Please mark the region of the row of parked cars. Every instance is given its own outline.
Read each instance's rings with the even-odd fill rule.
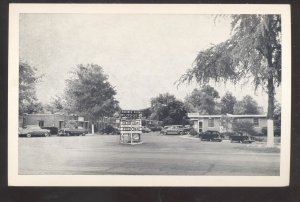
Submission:
[[[209,131],[211,130],[204,132],[199,134],[199,138],[203,141],[209,141],[220,142],[225,138],[224,134],[222,134],[217,131]],[[230,140],[233,144],[233,142],[244,143],[249,143],[249,144],[255,141],[255,138],[249,135],[246,135],[240,132],[233,132],[229,137]]]
[[[49,129],[41,128],[40,126],[36,125],[27,125],[27,126],[23,128],[19,128],[18,134],[19,132],[19,137],[47,137],[51,134]],[[68,128],[60,129],[58,132],[57,136],[85,136],[88,132],[87,130],[81,127],[77,127],[75,128]]]

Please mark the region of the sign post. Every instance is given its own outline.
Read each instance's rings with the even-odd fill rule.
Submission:
[[[142,115],[141,111],[135,110],[122,110],[121,112],[120,125],[120,143],[125,144],[129,144],[133,145],[136,144],[141,144],[142,143],[141,139],[142,127],[142,123],[141,119]]]

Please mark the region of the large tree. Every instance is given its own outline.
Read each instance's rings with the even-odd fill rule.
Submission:
[[[19,115],[21,115],[24,113],[29,113],[29,114],[38,112],[42,111],[42,105],[38,100],[36,94],[36,84],[39,80],[42,77],[37,75],[37,69],[24,62],[20,61],[19,66]]]
[[[151,112],[150,119],[157,120],[161,120],[168,115],[164,115],[164,114],[168,113],[164,111],[166,111],[166,106],[170,103],[175,101],[176,100],[175,96],[168,93],[164,93],[166,94],[159,94],[157,97],[151,98],[151,105],[150,110]]]
[[[89,64],[85,65],[78,65],[73,73],[71,78],[67,80],[67,84],[65,92],[65,97],[69,110],[73,113],[77,113],[86,117],[93,122],[104,116],[111,116],[119,109],[118,102],[115,98],[116,92],[112,85],[108,82],[108,76],[104,73],[102,68],[98,65],[94,64]]]
[[[202,87],[204,88],[198,89],[194,89],[191,94],[186,96],[184,101],[185,107],[186,108],[188,112],[198,112],[202,114],[215,114],[217,113],[216,106],[216,101],[219,97],[219,93],[212,87],[208,85],[206,85]]]
[[[221,99],[221,113],[224,114],[228,114],[226,113],[233,114],[234,110],[234,106],[237,102],[236,97],[231,94],[233,93],[227,92],[226,93]]]
[[[234,114],[240,114],[238,115],[245,114],[259,114],[258,104],[257,103],[250,95],[245,95],[242,100],[237,102],[234,107]]]
[[[182,124],[186,124],[188,123],[186,115],[186,111],[183,103],[175,98],[175,96],[167,93],[164,94],[160,94],[160,95],[156,97],[151,99],[151,113],[152,111],[150,118],[154,120],[162,121],[164,126],[165,125]]]
[[[199,53],[196,58],[191,69],[190,69],[180,78],[179,82],[190,82],[195,78],[198,83],[205,84],[210,81],[221,82],[231,81],[235,84],[242,80],[251,81],[256,88],[261,87],[267,92],[268,96],[268,146],[273,146],[274,142],[273,125],[275,87],[280,85],[281,81],[281,15],[229,15],[232,19],[231,26],[232,30],[231,37],[225,41]]]
[[[57,96],[53,97],[49,103],[45,105],[44,109],[47,110],[47,111],[52,113],[61,112],[64,110],[66,104],[64,99],[62,97],[55,95]]]

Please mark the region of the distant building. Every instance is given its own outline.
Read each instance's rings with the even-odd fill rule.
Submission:
[[[267,127],[267,116],[265,115],[234,115],[230,114],[222,115],[203,115],[199,113],[188,113],[188,116],[193,123],[193,126],[195,130],[200,132],[204,132],[208,130],[213,130],[221,132],[232,132],[232,123],[235,121],[239,121],[241,120],[246,121],[253,122],[254,128],[257,132],[261,132],[262,127]]]
[[[87,121],[82,117],[75,115],[70,115],[55,113],[57,114],[26,114],[26,113],[22,115],[24,116],[19,117],[19,126],[21,127],[25,127],[28,125],[37,125],[41,127],[42,128],[46,128],[50,129],[52,133],[54,133],[59,129],[61,129],[67,127],[67,125],[68,121],[72,121],[70,120],[76,121],[78,127],[81,127],[87,129],[89,128],[89,121]]]

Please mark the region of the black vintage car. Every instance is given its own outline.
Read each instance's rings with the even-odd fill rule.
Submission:
[[[221,142],[223,138],[221,134],[217,131],[213,131],[210,130],[206,131],[200,134],[199,136],[201,139],[201,141],[208,141]]]
[[[244,134],[240,132],[236,132],[236,133],[230,136],[230,139],[233,144],[233,142],[244,143],[248,143],[250,144],[255,141],[255,138],[249,135],[244,135]]]
[[[76,127],[78,128],[65,128],[58,131],[58,136],[85,136],[88,132],[87,130],[81,127]]]

